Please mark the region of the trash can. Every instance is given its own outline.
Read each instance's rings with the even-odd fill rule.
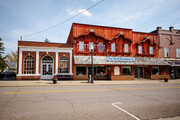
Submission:
[[[168,78],[164,78],[164,82],[168,82]]]

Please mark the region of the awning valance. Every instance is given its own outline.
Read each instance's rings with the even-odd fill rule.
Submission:
[[[168,62],[167,62],[162,59],[158,58],[142,57],[120,57],[122,58],[124,59],[118,59],[116,58],[118,57],[113,57],[116,59],[112,60],[108,59],[111,57],[103,56],[93,56],[93,64],[102,65],[169,65]],[[75,65],[76,64],[82,65],[85,64],[91,64],[91,56],[74,56]],[[115,60],[117,59],[117,61]]]

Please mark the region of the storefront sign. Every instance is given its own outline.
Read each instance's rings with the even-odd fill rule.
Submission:
[[[169,62],[171,61],[167,62],[172,66],[180,66],[180,62]]]
[[[108,59],[106,60],[111,61],[125,61],[130,62],[135,61],[135,58],[131,57],[108,57]]]

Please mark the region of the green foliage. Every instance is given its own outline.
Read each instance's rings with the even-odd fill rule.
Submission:
[[[51,41],[46,38],[44,41],[45,42],[49,42]]]
[[[5,49],[3,45],[5,44],[2,42],[2,38],[0,38],[0,58],[2,58],[2,54],[4,53],[4,49]]]
[[[2,38],[0,38],[0,71],[5,71],[3,70],[7,67],[6,66],[5,62],[2,56],[3,52],[4,54],[4,49],[5,49],[3,45],[5,44],[2,42]]]

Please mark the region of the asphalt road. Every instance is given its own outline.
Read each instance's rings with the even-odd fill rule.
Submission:
[[[114,85],[92,86],[58,86],[48,87],[0,87],[0,120],[138,120],[165,119],[171,120],[172,119],[180,119],[180,84],[154,84],[152,85]]]

